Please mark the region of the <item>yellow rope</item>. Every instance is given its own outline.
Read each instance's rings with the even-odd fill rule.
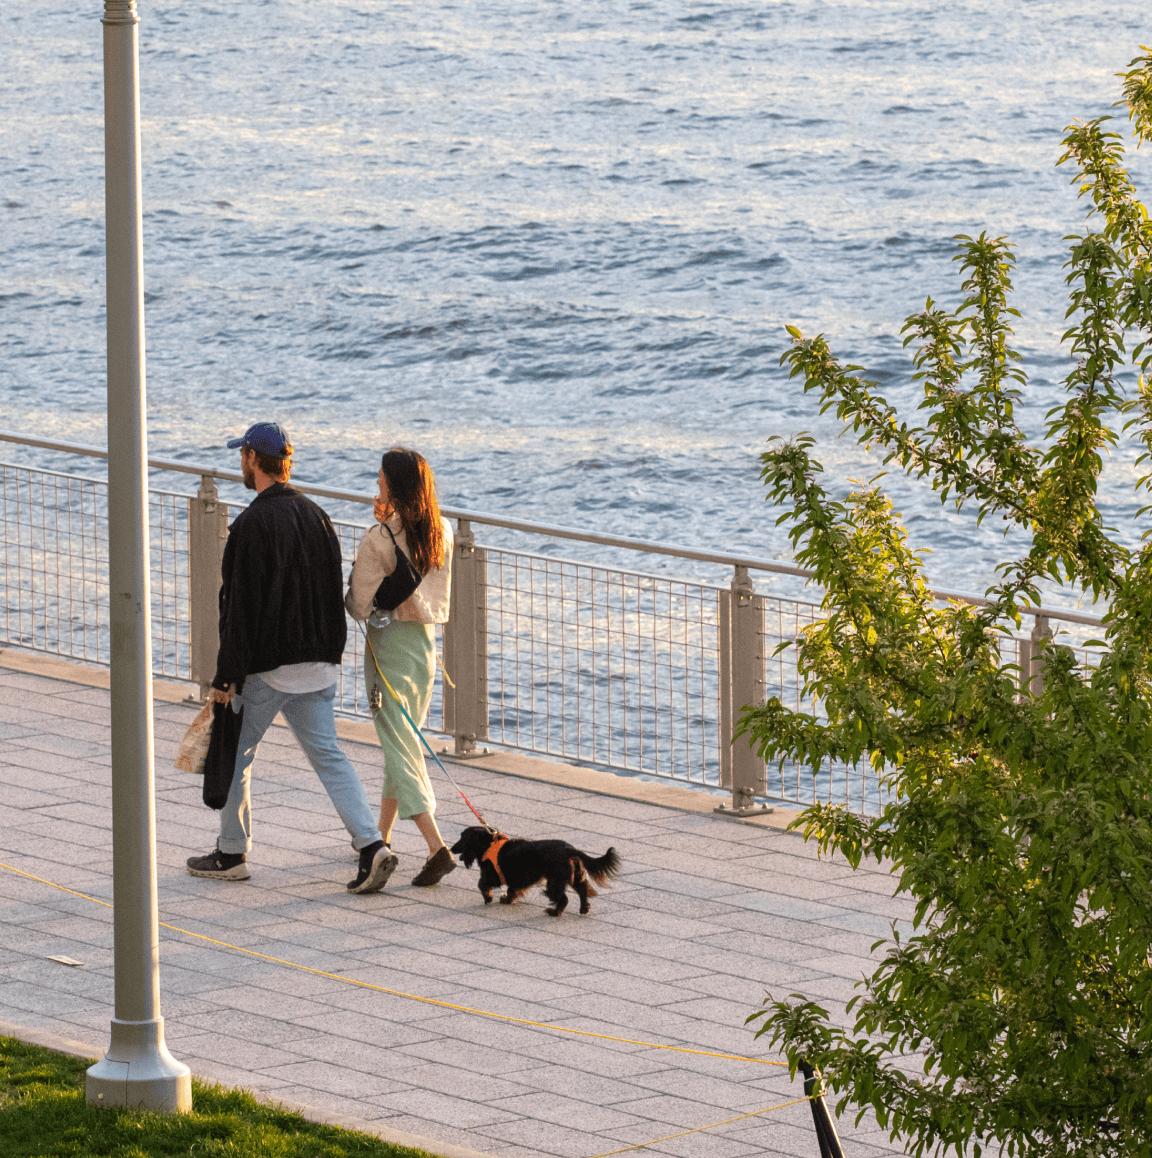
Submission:
[[[480,1016],[552,1031],[656,1049],[729,1060],[737,1060],[759,1064],[786,1067],[785,1062],[658,1044],[545,1023],[490,1012],[398,991],[267,955],[159,921],[160,927],[250,956],[319,976],[406,999]],[[112,909],[112,904],[0,862],[0,867],[21,876]]]
[[[749,1118],[763,1115],[784,1108],[811,1100],[818,1095],[812,1095],[790,1101],[758,1111],[737,1116],[720,1122],[648,1141],[595,1155],[590,1158],[608,1158],[612,1155],[616,1155],[708,1130]]]

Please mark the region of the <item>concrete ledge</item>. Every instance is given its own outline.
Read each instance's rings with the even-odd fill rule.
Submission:
[[[351,1117],[343,1117],[304,1104],[281,1100],[272,1095],[250,1091],[258,1103],[280,1107],[289,1112],[298,1114],[308,1122],[329,1125],[378,1137],[391,1144],[424,1151],[439,1158],[495,1158],[492,1155],[414,1135],[403,1131],[390,1129],[378,1122]],[[0,1021],[0,1036],[7,1036],[28,1044],[39,1046],[64,1055],[84,1059],[97,1060],[104,1055],[106,1048],[80,1042],[45,1031]]]
[[[568,787],[587,792],[689,813],[713,815],[720,799],[705,790],[668,783],[644,781],[631,777],[496,748],[488,755],[459,762],[446,749],[438,754],[444,762],[463,766],[478,765],[486,771]],[[108,689],[110,680],[108,669],[18,649],[0,648],[0,667],[54,679]],[[347,742],[376,747],[378,742],[374,726],[369,721],[336,716],[337,736]],[[776,805],[774,812],[750,817],[726,816],[726,821],[784,831],[800,811],[788,805]],[[198,693],[197,685],[154,678],[153,690],[156,701],[177,704]],[[275,724],[288,726],[279,715]]]
[[[84,662],[13,648],[0,648],[0,667],[59,680],[107,690],[110,686],[110,672],[108,668],[92,665]],[[198,685],[153,678],[153,699],[165,702],[181,702],[198,691]]]
[[[95,1061],[102,1058],[107,1048],[76,1041],[41,1029],[25,1027],[0,1020],[0,1035],[14,1038],[26,1044],[39,1046],[68,1056]]]

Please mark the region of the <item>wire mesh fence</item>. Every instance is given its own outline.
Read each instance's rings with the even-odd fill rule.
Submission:
[[[478,604],[476,647],[486,671],[486,739],[497,744],[629,773],[719,788],[725,778],[725,689],[724,604],[728,587],[488,546]],[[103,480],[0,463],[0,513],[3,519],[3,575],[0,581],[0,642],[97,664],[109,663],[107,485]],[[190,681],[191,606],[190,495],[152,490],[149,499],[153,659],[155,675]],[[763,698],[775,696],[791,710],[821,711],[805,694],[792,647],[779,648],[822,618],[819,603],[761,592],[756,666]],[[816,773],[787,764],[757,767],[758,795],[802,805],[820,799],[874,814],[884,801],[873,770],[833,765]],[[370,718],[363,674],[364,638],[351,618],[336,702],[342,714]],[[334,521],[347,575],[369,523]],[[1083,645],[1093,629],[1081,627],[1059,637],[1089,666],[1099,661],[1099,650]],[[446,723],[442,681],[438,674],[428,726],[442,732]],[[1007,636],[1000,642],[1005,662],[1016,662],[1029,640]]]
[[[60,474],[5,466],[0,471],[0,497],[4,529],[3,560],[3,618],[5,642],[99,663],[107,663],[107,541],[106,488],[101,483]]]
[[[489,644],[489,738],[511,746],[637,772],[674,777],[697,783],[719,784],[718,698],[719,694],[718,588],[553,558],[490,548],[487,554],[487,621]]]
[[[4,643],[100,664],[109,663],[107,485],[102,481],[60,473],[0,464],[0,517],[3,521],[3,555],[2,612]],[[189,647],[187,516],[187,496],[154,491],[149,495],[153,658],[156,675],[188,679]]]

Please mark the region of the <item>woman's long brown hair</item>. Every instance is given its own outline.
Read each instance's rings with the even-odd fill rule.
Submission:
[[[401,447],[393,447],[382,456],[381,469],[387,482],[392,508],[399,515],[412,562],[421,576],[443,567],[445,560],[445,544],[440,512],[435,492],[433,473],[424,458],[417,452]]]

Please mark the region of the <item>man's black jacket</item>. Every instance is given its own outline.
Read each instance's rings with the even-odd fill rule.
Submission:
[[[259,494],[231,525],[223,557],[219,628],[220,642],[214,687],[225,688],[234,682],[240,691],[247,675],[271,670],[283,665],[307,662],[340,663],[346,640],[342,560],[339,542],[326,512],[288,484],[274,483]]]

